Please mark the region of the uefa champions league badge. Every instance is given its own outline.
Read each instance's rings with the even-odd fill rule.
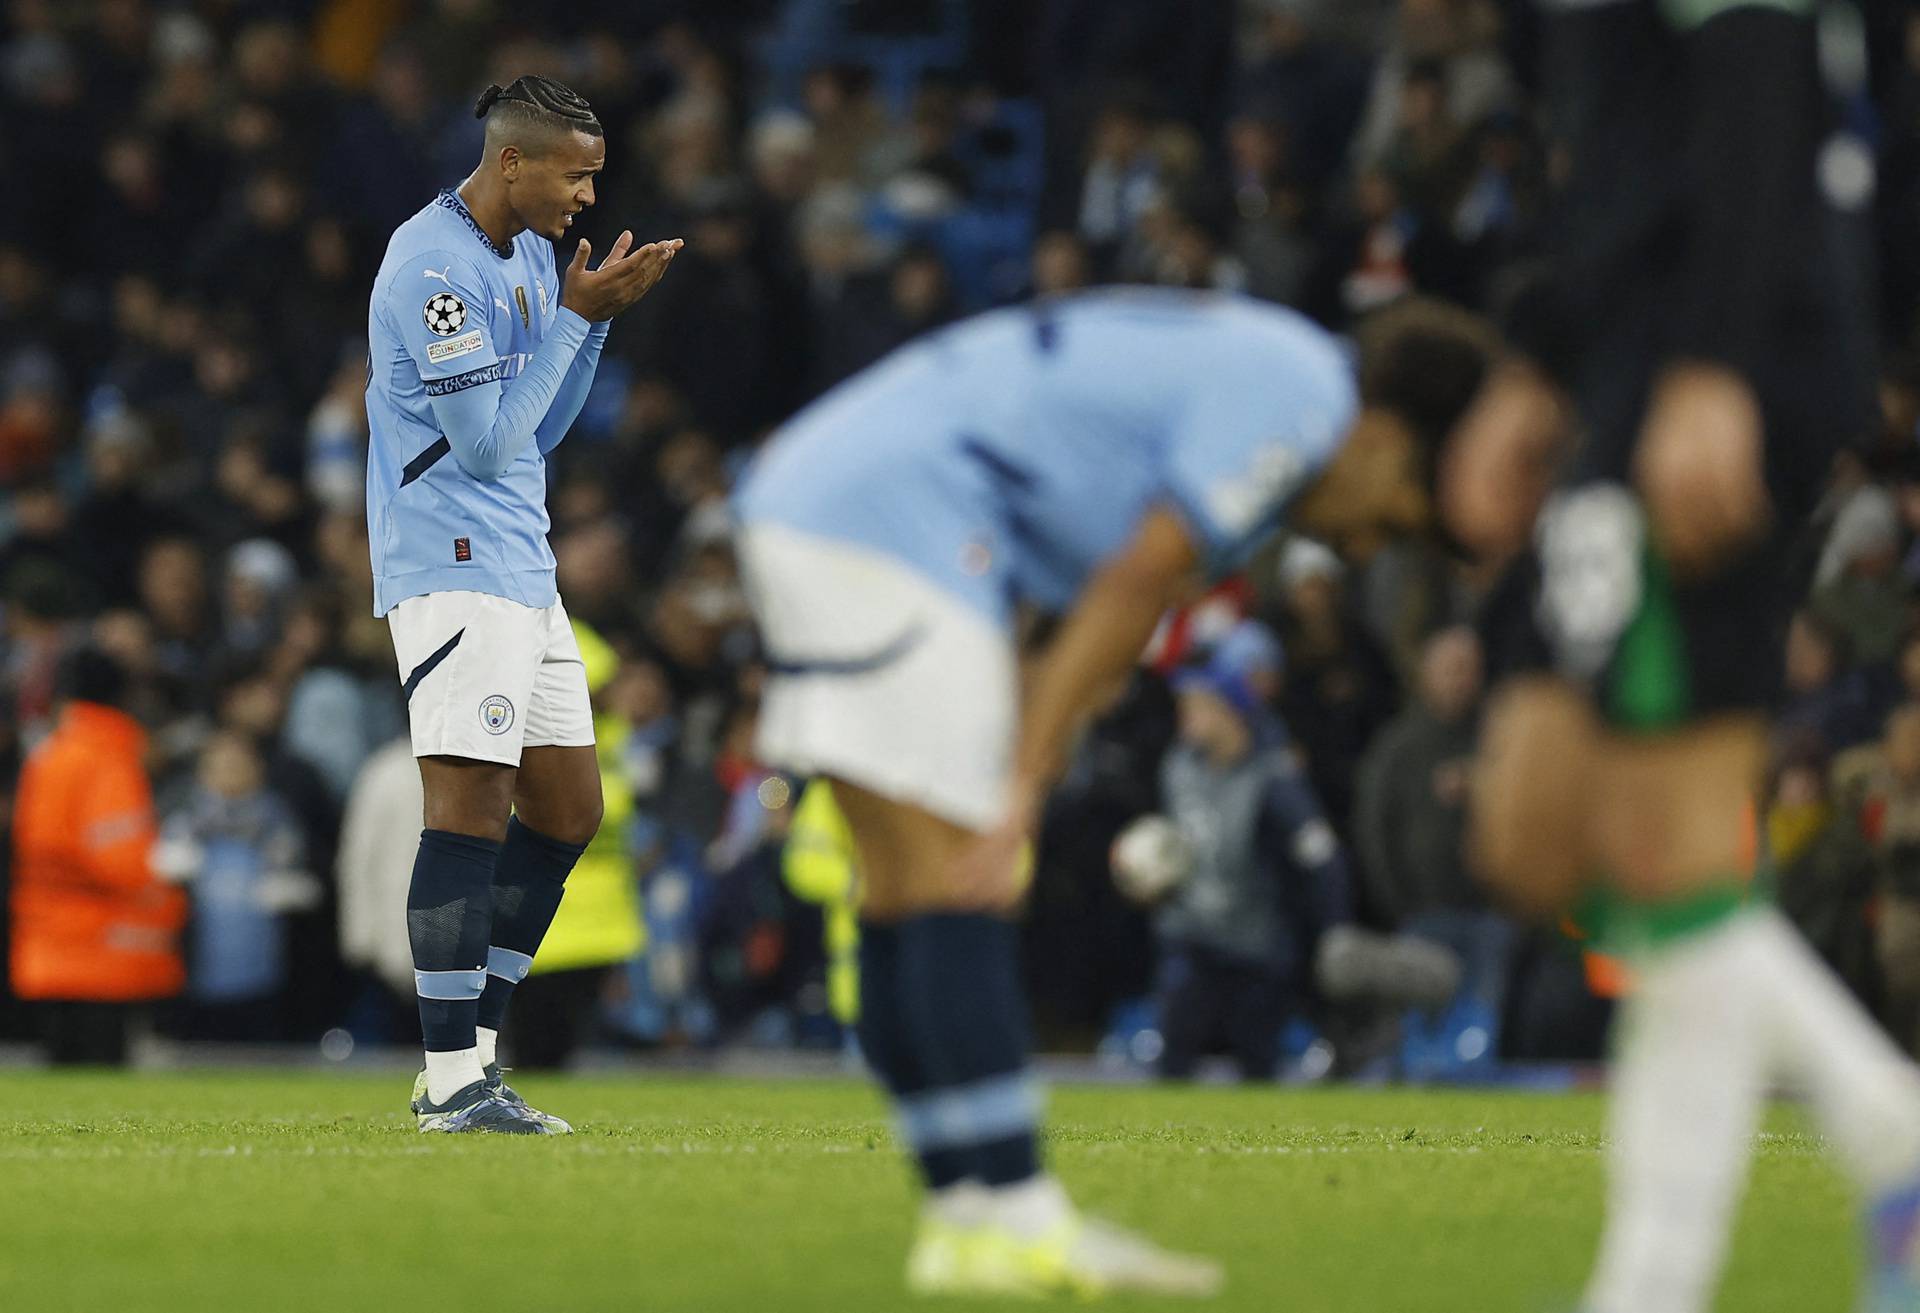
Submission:
[[[483,727],[489,734],[496,735],[504,734],[512,725],[514,717],[514,708],[509,699],[500,695],[493,695],[486,698],[480,705],[480,717]]]
[[[427,299],[423,307],[423,319],[429,331],[440,337],[449,337],[459,332],[466,322],[467,308],[459,296],[450,291],[433,294]]]

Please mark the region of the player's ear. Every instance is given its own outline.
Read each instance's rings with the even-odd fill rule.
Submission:
[[[516,181],[521,167],[523,157],[517,146],[507,145],[502,147],[499,153],[499,163],[502,176],[509,182]]]

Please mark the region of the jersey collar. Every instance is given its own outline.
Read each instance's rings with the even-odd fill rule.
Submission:
[[[513,255],[513,244],[510,238],[504,246],[496,245],[474,218],[454,189],[444,188],[438,194],[436,203],[451,210],[461,218],[478,240],[501,259],[511,259]]]

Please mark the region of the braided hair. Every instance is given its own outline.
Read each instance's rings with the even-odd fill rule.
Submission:
[[[530,74],[519,77],[507,85],[490,84],[476,101],[474,115],[487,123],[490,140],[498,132],[505,134],[505,139],[524,145],[529,139],[574,131],[596,138],[604,136],[602,126],[589,103],[570,87],[550,78]]]

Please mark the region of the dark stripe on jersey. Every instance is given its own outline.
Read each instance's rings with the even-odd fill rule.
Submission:
[[[962,452],[984,466],[996,481],[1019,491],[1030,491],[1036,483],[1035,475],[1030,470],[987,446],[983,438],[969,435],[962,437],[959,444]]]
[[[444,661],[460,643],[464,635],[464,628],[428,657],[408,675],[403,685],[403,700],[409,702],[418,685]]]
[[[439,461],[451,452],[450,440],[443,436],[404,466],[399,487],[403,488],[420,477]]]
[[[896,639],[878,651],[863,657],[832,659],[790,659],[770,658],[767,665],[770,673],[780,676],[824,675],[849,676],[871,673],[901,659],[924,639],[927,631],[924,625],[916,624]]]
[[[440,379],[426,380],[424,390],[429,397],[445,396],[485,383],[498,381],[505,376],[505,361],[498,361],[493,364],[458,375]]]

